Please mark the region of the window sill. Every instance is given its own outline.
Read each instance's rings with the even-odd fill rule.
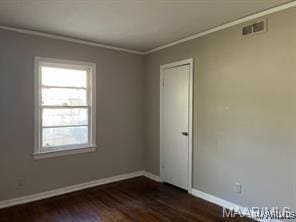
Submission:
[[[85,153],[89,152],[93,152],[96,151],[96,146],[89,146],[87,147],[82,147],[65,150],[53,151],[47,152],[33,153],[33,158],[36,160],[42,159],[55,157],[62,156],[77,154]]]

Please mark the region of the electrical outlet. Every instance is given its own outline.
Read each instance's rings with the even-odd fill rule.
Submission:
[[[236,184],[235,182],[235,192],[239,194],[241,194],[241,190],[242,192],[241,188],[241,184],[237,182]]]

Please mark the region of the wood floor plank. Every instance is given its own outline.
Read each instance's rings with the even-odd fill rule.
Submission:
[[[198,198],[193,197],[184,191],[169,185],[158,183],[144,177],[139,177],[131,179],[100,186],[93,188],[39,201],[27,204],[0,210],[0,221],[3,222],[135,222],[199,222],[246,221],[252,220],[245,218],[238,218],[232,219],[222,218],[222,208]]]

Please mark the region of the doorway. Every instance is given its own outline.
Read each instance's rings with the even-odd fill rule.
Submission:
[[[192,184],[192,116],[193,84],[193,59],[188,59],[160,66],[160,73],[160,176],[162,181],[176,186],[191,192]]]

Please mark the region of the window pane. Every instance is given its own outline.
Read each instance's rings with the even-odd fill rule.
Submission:
[[[77,89],[57,88],[43,88],[42,91],[42,105],[46,105],[67,106],[86,106],[87,104],[87,91],[84,89]]]
[[[47,109],[43,109],[42,116],[43,126],[51,126],[80,125],[88,125],[88,109],[86,108],[67,108],[51,109],[45,108]]]
[[[42,85],[48,86],[73,87],[87,87],[87,71],[83,70],[77,70],[60,68],[56,68],[43,66],[44,67],[41,67],[42,78],[41,76],[42,81]]]
[[[88,127],[86,126],[87,127],[81,126],[83,127],[69,127],[49,128],[43,128],[43,137],[42,146],[46,148],[46,147],[57,146],[69,145],[78,144],[87,144],[88,142]]]

